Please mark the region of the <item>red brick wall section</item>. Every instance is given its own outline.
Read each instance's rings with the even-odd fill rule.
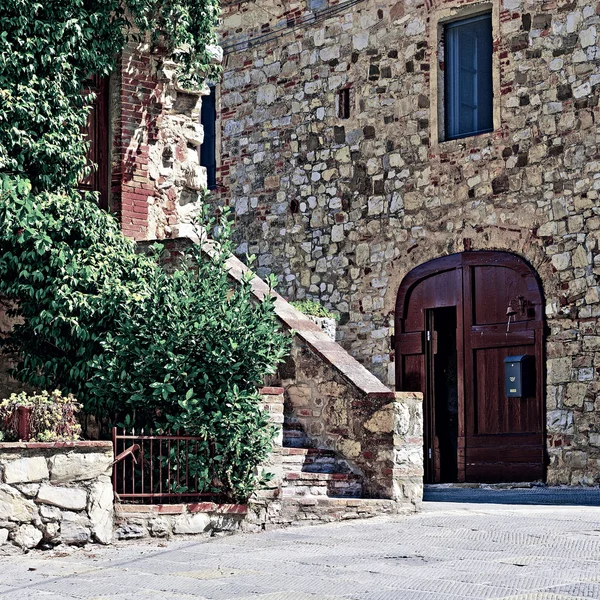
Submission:
[[[148,205],[154,197],[154,187],[148,178],[148,146],[156,139],[158,128],[163,110],[161,99],[162,85],[157,79],[153,57],[138,47],[130,44],[124,51],[119,64],[117,80],[119,105],[114,124],[113,167],[111,185],[111,209],[116,213],[123,231],[127,236],[137,240],[146,239],[148,235]]]

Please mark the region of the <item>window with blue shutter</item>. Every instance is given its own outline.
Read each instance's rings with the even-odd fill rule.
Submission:
[[[216,86],[210,86],[210,95],[202,97],[200,121],[204,129],[204,140],[200,148],[200,165],[206,167],[207,173],[207,183],[208,189],[213,189],[217,188],[216,181],[216,120],[217,116],[216,111]]]
[[[487,14],[450,23],[445,26],[445,121],[446,139],[453,139],[465,137],[493,130],[492,33],[491,15]]]

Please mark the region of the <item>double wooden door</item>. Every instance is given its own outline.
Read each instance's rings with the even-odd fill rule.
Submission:
[[[396,308],[396,389],[404,391],[421,391],[424,395],[425,432],[425,473],[427,482],[502,482],[543,480],[545,470],[543,363],[544,331],[542,294],[536,276],[527,263],[515,255],[502,252],[468,252],[438,259],[420,266],[407,275],[398,293]],[[520,355],[530,356],[525,375],[533,380],[528,397],[507,398],[505,384],[505,358]]]

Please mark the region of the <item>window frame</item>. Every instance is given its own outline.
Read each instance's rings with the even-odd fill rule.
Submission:
[[[471,16],[446,22],[443,26],[444,36],[443,40],[444,44],[444,110],[445,140],[450,141],[480,135],[494,130],[493,121],[494,88],[492,71],[493,67],[493,41],[492,18],[491,11],[474,16]],[[459,97],[462,84],[460,80],[460,51],[457,32],[459,28],[469,24],[480,23],[484,21],[489,21],[490,27],[490,71],[489,75],[490,113],[491,122],[489,126],[480,128],[476,125],[472,130],[457,132],[460,107],[460,101]],[[478,97],[473,112],[477,115],[480,108],[484,103]],[[478,92],[480,86],[479,72],[477,68],[477,82],[474,86]]]
[[[497,40],[500,33],[500,3],[487,0],[449,0],[444,5],[433,8],[430,14],[430,26],[428,30],[428,43],[430,50],[430,70],[429,87],[430,147],[435,152],[447,151],[444,146],[460,143],[468,143],[470,139],[477,140],[478,146],[485,142],[480,138],[492,135],[501,126],[500,84],[501,80],[499,55],[497,49]],[[493,119],[493,132],[482,133],[475,136],[452,139],[446,138],[445,115],[445,102],[444,27],[449,23],[491,13],[492,17],[492,67],[493,101],[492,113]]]
[[[202,105],[200,111],[199,119],[204,131],[204,139],[198,150],[198,156],[199,164],[207,169],[207,190],[216,190],[218,187],[218,180],[219,158],[220,154],[218,151],[220,138],[219,137],[220,130],[219,123],[219,88],[218,84],[209,83],[210,94],[206,95],[202,97]],[[205,98],[213,98],[214,116],[214,131],[212,137],[214,143],[213,152],[214,161],[210,165],[203,161],[203,157],[206,157],[207,145],[206,128],[203,120],[204,108],[206,107]],[[214,181],[210,178],[212,173]]]

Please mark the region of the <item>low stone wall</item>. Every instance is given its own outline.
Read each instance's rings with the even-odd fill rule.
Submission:
[[[193,504],[152,505],[117,504],[115,508],[115,537],[119,540],[137,539],[146,537],[169,538],[175,535],[214,535],[220,532],[231,532],[241,530],[243,522],[248,513],[248,506],[232,504],[217,504],[208,502]]]
[[[82,545],[89,542],[110,543],[113,537],[113,494],[110,476],[113,457],[112,442],[80,442],[26,443],[0,443],[0,552],[16,547],[23,549],[54,546],[61,544]]]
[[[266,503],[255,498],[247,505],[205,503],[191,504],[159,505],[154,506],[117,504],[115,510],[115,539],[120,540],[130,540],[150,537],[161,538],[170,538],[182,535],[189,535],[210,537],[224,533],[236,533],[243,532],[252,533],[297,525],[315,524],[348,520],[371,518],[384,515],[396,515],[411,512],[393,500],[377,499],[329,498],[304,498],[288,499],[284,502],[273,500]]]

